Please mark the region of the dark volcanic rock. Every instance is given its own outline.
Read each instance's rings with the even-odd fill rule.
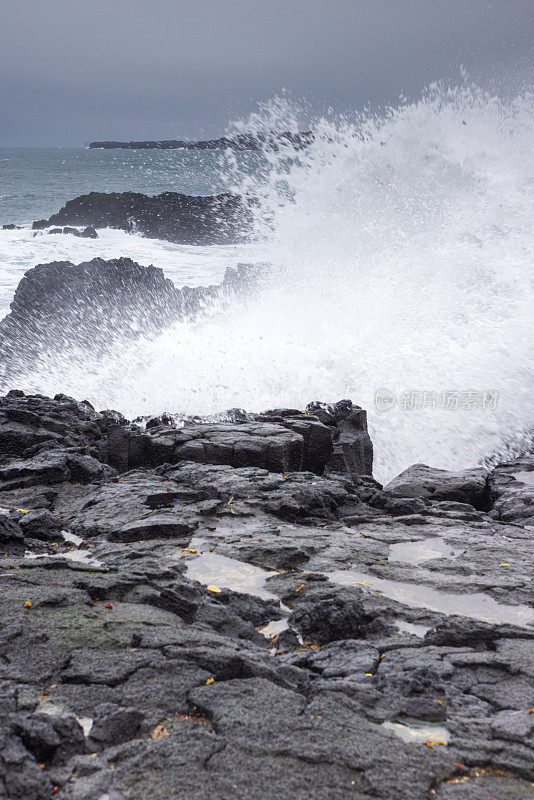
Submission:
[[[22,229],[21,226],[16,225],[12,223],[7,223],[9,224],[5,224],[2,226],[3,230],[17,230]]]
[[[78,237],[83,238],[98,238],[97,232],[93,226],[87,226],[81,231],[76,228],[67,226],[62,229],[63,234],[71,234]],[[53,233],[58,231],[61,232],[61,229],[54,229],[49,231],[49,233]]]
[[[151,267],[143,267],[128,259],[109,260],[95,259],[78,266],[65,262],[55,262],[38,266],[27,272],[19,284],[8,316],[0,322],[0,355],[6,376],[24,368],[28,369],[36,359],[52,353],[80,349],[87,351],[105,347],[112,338],[127,338],[129,331],[157,329],[182,314],[184,302],[182,295],[169,280],[165,279],[161,270]]]
[[[277,149],[284,146],[290,146],[298,149],[308,146],[314,139],[314,134],[310,131],[296,133],[292,132],[272,133],[241,134],[229,137],[223,137],[213,140],[191,141],[184,140],[136,141],[123,142],[119,141],[94,141],[89,145],[90,149],[195,149],[206,150],[231,148],[237,150],[260,150],[266,147]]]
[[[47,220],[40,220],[33,223],[33,229],[37,230],[52,226],[91,226],[75,235],[92,236],[92,231],[97,228],[114,228],[140,233],[146,236],[191,245],[226,244],[244,241],[249,233],[251,218],[249,205],[239,197],[229,194],[213,196],[189,196],[172,192],[167,192],[153,196],[133,192],[113,193],[92,193],[69,200],[61,210]]]
[[[345,591],[328,589],[324,591],[320,590],[304,600],[292,614],[290,618],[290,624],[307,638],[321,644],[347,639],[360,639],[365,638],[365,629],[371,622],[369,616],[352,593]],[[379,628],[375,620],[373,627],[374,633],[378,632]]]
[[[0,796],[17,800],[140,800],[235,798],[239,800],[408,800],[529,797],[534,776],[534,614],[531,609],[532,539],[528,524],[531,459],[499,466],[487,475],[489,512],[477,510],[485,482],[476,470],[452,474],[415,468],[414,484],[400,475],[400,492],[385,491],[368,475],[355,473],[353,456],[366,441],[361,410],[347,401],[328,407],[315,403],[307,413],[283,408],[257,415],[233,411],[221,422],[182,418],[183,428],[173,428],[170,414],[142,429],[115,412],[100,412],[61,394],[52,400],[15,391],[0,400]],[[349,455],[336,462],[343,430],[349,438]]]
[[[367,430],[367,415],[365,410],[352,404],[351,400],[343,400],[335,404],[314,403],[307,405],[307,412],[313,414],[325,425],[330,427],[334,433],[333,441],[334,445],[332,454],[328,461],[327,472],[334,474],[345,474],[354,477],[361,475],[372,475],[373,455],[373,446]]]
[[[489,499],[487,481],[488,471],[482,468],[465,470],[461,472],[451,472],[429,467],[423,464],[415,464],[403,472],[384,487],[384,493],[398,496],[438,501],[455,501],[469,504],[480,510],[487,510]]]
[[[187,462],[174,467],[167,467],[162,470],[164,477],[196,493],[196,499],[217,498],[231,507],[226,510],[234,516],[247,516],[260,509],[279,518],[291,521],[312,518],[332,520],[340,516],[342,508],[358,503],[357,493],[348,481],[331,480],[305,473],[274,474],[265,470],[250,468],[231,468],[226,466],[198,465]]]
[[[22,391],[15,390],[0,398],[0,464],[7,459],[27,458],[35,454],[42,448],[46,450],[73,448],[84,448],[95,443],[109,427],[121,423],[110,417],[104,412],[98,415],[89,403],[79,402],[65,395],[56,395],[53,399],[40,396],[25,395]]]
[[[113,703],[103,703],[95,708],[93,723],[90,733],[90,744],[96,748],[117,744],[133,738],[139,729],[144,717],[143,713],[134,708],[125,708]]]
[[[55,262],[39,265],[27,272],[18,285],[10,312],[0,323],[0,383],[12,385],[39,360],[54,359],[55,354],[73,359],[92,354],[105,354],[112,342],[120,341],[122,345],[142,334],[154,334],[181,318],[198,314],[214,298],[247,291],[254,283],[258,268],[243,265],[227,270],[223,282],[218,286],[177,289],[159,268],[142,266],[127,258],[107,261],[97,258],[76,266],[69,262]]]
[[[256,414],[247,414],[243,412],[236,412],[235,420],[244,422],[250,420],[275,423],[288,428],[302,435],[304,442],[301,468],[317,474],[343,475],[353,480],[358,476],[372,476],[373,454],[372,443],[368,433],[366,412],[347,399],[334,404],[312,403],[307,406],[304,413],[295,409],[276,409]],[[373,489],[380,488],[379,484],[375,483]]]
[[[496,519],[527,524],[534,516],[534,457],[526,456],[517,459],[505,465],[498,466],[491,474],[488,482],[490,495],[492,502],[492,514]]]
[[[47,509],[36,509],[30,511],[21,518],[20,525],[25,536],[34,539],[49,541],[56,541],[61,538],[62,525],[58,517],[54,515]]]
[[[0,516],[0,557],[23,555],[25,549],[24,534],[19,524],[2,513]]]
[[[218,480],[217,465],[227,465],[234,468],[221,473],[222,485],[237,495],[252,491],[246,479],[257,476],[262,479],[270,473],[279,473],[276,477],[269,477],[269,488],[282,489],[286,484],[285,472],[308,471],[312,465],[320,475],[332,450],[332,431],[311,419],[304,418],[296,428],[291,424],[281,424],[268,415],[251,416],[244,422],[200,422],[193,419],[186,420],[180,429],[164,425],[152,425],[143,430],[131,424],[116,412],[95,412],[91,405],[59,394],[53,399],[13,391],[0,400],[0,470],[5,481],[37,482],[37,478],[47,484],[66,479],[69,470],[81,480],[101,473],[102,462],[120,471],[192,462],[209,466],[201,476]],[[325,479],[324,486],[330,486],[333,495],[343,499],[346,494],[337,483]],[[313,490],[313,481],[304,480],[301,492]],[[313,458],[310,457],[310,430],[314,432]],[[244,473],[241,480],[241,468],[258,468]],[[184,475],[193,475],[191,463]]]

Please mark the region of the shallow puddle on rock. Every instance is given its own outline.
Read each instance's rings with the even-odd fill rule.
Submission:
[[[436,725],[427,724],[423,725],[415,724],[407,725],[399,723],[386,721],[380,726],[384,729],[392,732],[404,741],[408,743],[417,743],[430,742],[434,744],[448,744],[450,735],[446,728]]]
[[[76,535],[70,532],[66,531],[61,532],[64,540],[77,546],[77,547],[84,542],[83,538]]]
[[[77,563],[97,567],[102,566],[102,563],[92,555],[91,551],[85,550],[71,550],[67,551],[52,553],[36,554],[26,550],[24,557],[26,559],[33,560],[43,558],[62,558]]]
[[[288,618],[283,618],[278,620],[274,620],[270,622],[266,625],[262,627],[258,628],[258,631],[268,639],[272,638],[283,631],[287,630],[288,626]]]
[[[416,636],[423,639],[426,634],[432,627],[421,624],[408,622],[400,620],[395,622],[396,627],[402,632],[405,632]]]
[[[235,591],[255,595],[267,600],[273,599],[278,602],[279,598],[265,588],[265,583],[272,573],[261,568],[216,553],[200,552],[188,559],[186,574],[189,579],[197,581],[207,586],[213,585],[219,588],[225,588]],[[197,550],[200,545],[196,545]]]
[[[517,480],[526,485],[534,487],[534,471],[521,471],[523,472],[516,473],[512,476]]]
[[[85,737],[86,739],[89,735],[93,726],[93,719],[89,717],[78,717],[77,715],[76,719],[82,728]]]
[[[102,562],[95,558],[90,551],[82,550],[72,550],[61,554],[61,556],[67,559],[77,563],[85,564],[95,566],[101,566]]]
[[[479,592],[475,593],[455,594],[436,590],[424,585],[383,579],[353,570],[339,570],[328,574],[329,580],[340,585],[360,588],[370,591],[377,591],[389,598],[412,607],[425,608],[448,615],[457,615],[481,620],[496,624],[508,624],[524,627],[534,624],[534,609],[521,605],[500,604],[489,596]]]
[[[456,550],[450,546],[442,539],[436,537],[422,540],[403,542],[390,545],[388,560],[392,562],[400,562],[414,564],[422,563],[433,559],[442,558],[454,558],[462,551]]]

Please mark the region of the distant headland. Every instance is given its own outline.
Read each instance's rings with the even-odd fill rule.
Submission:
[[[259,150],[266,145],[273,147],[280,145],[291,145],[298,148],[306,147],[313,141],[314,135],[312,131],[308,131],[295,133],[286,131],[281,133],[269,133],[241,134],[231,137],[221,137],[217,139],[198,141],[167,140],[155,141],[131,141],[127,142],[113,141],[95,141],[90,143],[89,149],[194,149],[207,150],[231,148],[237,150]]]

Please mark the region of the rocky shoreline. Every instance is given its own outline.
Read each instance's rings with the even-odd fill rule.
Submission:
[[[94,231],[99,228],[113,228],[141,234],[145,236],[190,245],[211,245],[234,244],[246,241],[251,231],[251,214],[252,202],[228,193],[210,196],[191,196],[173,192],[165,192],[153,196],[132,192],[101,193],[91,192],[68,201],[60,210],[49,218],[34,221],[32,227],[36,231],[52,228],[57,232],[61,232],[58,226],[76,226]]]
[[[234,410],[213,420],[168,415],[130,423],[115,411],[96,412],[90,404],[61,395],[51,399],[14,390],[0,400],[0,607],[1,616],[0,796],[17,800],[154,800],[206,798],[408,800],[527,800],[534,795],[534,613],[532,607],[532,522],[534,511],[534,456],[489,469],[476,468],[453,474],[416,464],[383,488],[372,477],[372,451],[364,411],[348,401],[252,414]]]

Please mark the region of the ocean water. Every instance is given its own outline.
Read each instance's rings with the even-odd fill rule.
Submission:
[[[237,406],[252,410],[285,405],[300,407],[312,400],[334,401],[347,396],[367,409],[378,478],[387,479],[416,461],[454,470],[474,465],[491,454],[520,452],[532,431],[532,394],[534,387],[532,266],[534,258],[534,119],[532,94],[501,100],[465,83],[454,90],[432,85],[418,101],[372,115],[356,112],[316,122],[314,145],[296,154],[265,152],[255,164],[236,155],[201,154],[212,162],[186,170],[190,188],[180,184],[178,151],[152,154],[159,166],[146,177],[146,153],[111,152],[117,160],[113,178],[109,162],[98,162],[109,183],[74,189],[55,177],[56,192],[63,191],[63,200],[89,188],[130,188],[120,182],[135,174],[135,186],[144,190],[214,191],[227,188],[257,197],[256,241],[243,248],[181,248],[110,231],[93,243],[51,243],[55,247],[87,248],[95,255],[129,255],[161,267],[178,282],[213,282],[230,262],[262,260],[272,264],[272,278],[264,292],[248,301],[218,308],[201,321],[183,321],[157,336],[113,345],[106,361],[90,364],[85,353],[56,354],[28,376],[23,388],[51,393],[59,391],[90,399],[97,407],[115,407],[130,416],[167,410],[206,414]],[[22,234],[2,241],[4,265],[12,258],[42,260],[39,241]],[[276,103],[254,121],[295,129],[290,110]],[[87,158],[110,158],[110,151],[85,151],[81,160],[88,184],[99,180],[87,165]],[[5,297],[14,286],[14,267],[10,278],[2,278]],[[52,203],[31,216],[45,216],[62,204]]]
[[[26,227],[18,231],[0,231],[0,319],[7,313],[17,285],[24,273],[36,264],[65,259],[77,263],[96,257],[111,258],[127,256],[144,265],[155,264],[179,286],[194,286],[221,282],[226,267],[245,261],[252,255],[248,246],[202,247],[182,246],[109,229],[100,231],[98,240],[86,240],[66,235],[52,235],[31,231],[31,223],[37,219],[47,218],[74,197],[93,191],[133,191],[155,194],[165,191],[176,191],[191,195],[220,193],[226,188],[220,153],[211,151],[123,151],[58,148],[0,148],[0,225],[12,223]],[[239,169],[254,171],[259,160],[256,153],[238,153]]]

